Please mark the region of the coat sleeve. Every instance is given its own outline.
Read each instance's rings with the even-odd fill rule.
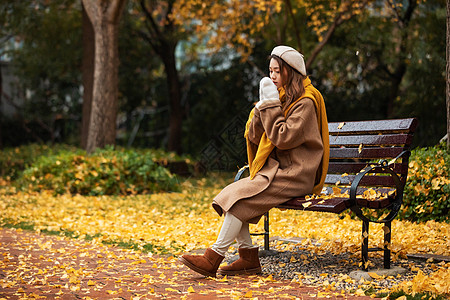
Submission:
[[[253,118],[252,119],[249,126],[248,137],[251,143],[258,145],[261,139],[261,137],[264,131],[263,125],[262,125],[260,117],[260,113],[258,109],[255,109]]]
[[[315,106],[312,99],[304,98],[297,102],[291,109],[287,118],[285,118],[279,101],[272,101],[264,104],[259,107],[260,119],[264,129],[269,139],[278,149],[285,150],[295,148],[308,141],[320,139],[320,133],[318,128],[317,117]]]

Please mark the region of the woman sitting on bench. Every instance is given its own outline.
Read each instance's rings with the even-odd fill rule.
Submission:
[[[215,277],[217,272],[222,275],[255,274],[262,272],[258,254],[258,247],[253,245],[249,230],[249,223],[256,224],[264,213],[295,196],[321,192],[327,171],[329,154],[329,141],[327,117],[323,97],[313,85],[307,75],[303,56],[293,48],[285,46],[276,46],[270,55],[269,70],[270,77],[265,77],[260,81],[259,101],[250,113],[245,130],[250,176],[226,186],[214,199],[212,205],[219,215],[225,215],[223,224],[216,242],[201,255],[183,255],[179,260],[191,269],[203,275]],[[230,265],[218,268],[234,239],[238,244],[239,259]]]

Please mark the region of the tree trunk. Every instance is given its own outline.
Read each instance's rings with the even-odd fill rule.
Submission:
[[[167,147],[169,151],[174,151],[181,154],[181,141],[183,112],[181,100],[181,86],[178,71],[176,67],[175,51],[178,41],[175,32],[175,26],[169,17],[172,11],[173,1],[169,1],[165,17],[164,26],[160,26],[154,19],[152,14],[153,8],[151,3],[141,0],[140,5],[143,13],[147,21],[147,33],[141,32],[142,37],[147,41],[163,62],[165,69],[169,94],[169,137]]]
[[[102,20],[95,30],[95,59],[93,92],[88,136],[86,149],[89,153],[93,152],[96,148],[102,148],[107,145],[111,145],[115,144],[116,125],[118,89],[118,73],[117,69],[118,65],[117,32],[117,26]]]
[[[164,63],[167,77],[167,81],[169,92],[170,111],[169,112],[169,129],[168,150],[178,152],[176,153],[181,153],[181,143],[182,123],[183,113],[181,103],[181,88],[177,68],[176,70],[175,49],[176,45],[170,45],[167,50],[162,52],[162,59]]]
[[[395,117],[394,112],[394,103],[399,93],[401,83],[406,72],[407,67],[404,61],[404,55],[400,54],[399,62],[395,71],[391,76],[391,85],[389,89],[389,93],[386,102],[384,106],[384,114],[387,118],[391,118]],[[405,49],[407,47],[400,47]]]
[[[394,106],[395,100],[398,96],[400,88],[401,83],[407,70],[406,59],[407,47],[408,31],[408,27],[414,11],[417,6],[417,0],[410,0],[404,16],[398,21],[400,34],[397,55],[397,63],[394,72],[387,72],[391,79],[391,84],[389,88],[389,93],[387,97],[384,102],[384,113],[387,118],[391,118],[395,117]],[[387,70],[389,69],[386,67],[384,68]],[[396,8],[391,8],[394,10]]]
[[[1,62],[0,65],[0,118],[2,114],[1,106],[2,108],[2,104],[3,88],[3,84],[2,71]],[[3,116],[0,120],[0,149],[3,149],[2,129],[2,124]]]
[[[89,129],[86,149],[88,153],[92,153],[96,148],[102,148],[107,145],[115,145],[118,92],[118,24],[123,7],[124,9],[125,0],[82,0],[93,26],[95,38],[95,52],[94,75],[91,111],[89,122]]]
[[[447,149],[450,150],[450,3],[448,0],[447,3],[447,24],[446,45],[446,94],[447,114]]]
[[[94,73],[95,51],[95,37],[93,27],[88,15],[87,14],[84,5],[82,5],[82,19],[83,41],[82,75],[83,89],[82,123],[81,134],[81,147],[86,150],[89,130],[89,125],[91,110],[93,90]]]

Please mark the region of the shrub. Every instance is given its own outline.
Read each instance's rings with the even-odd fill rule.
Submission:
[[[21,173],[33,163],[38,157],[50,155],[58,152],[62,150],[75,150],[75,148],[67,145],[56,145],[52,146],[33,144],[28,145],[24,145],[19,147],[11,148],[6,148],[1,151],[0,160],[0,177],[13,181],[20,177]]]
[[[403,206],[399,214],[400,219],[407,219],[412,221],[423,222],[430,220],[449,222],[450,196],[450,181],[449,177],[450,173],[449,165],[450,159],[450,153],[445,147],[445,143],[434,147],[415,149],[412,153],[409,164],[408,182],[405,187]]]
[[[114,150],[111,146],[105,149],[100,149],[91,155],[87,155],[83,150],[69,151],[64,150],[52,155],[44,155],[37,158],[33,164],[23,172],[22,176],[17,182],[22,188],[34,190],[49,189],[59,194],[68,192],[73,194],[90,195],[120,195],[166,191],[178,191],[177,178],[157,162],[151,151],[119,149]]]

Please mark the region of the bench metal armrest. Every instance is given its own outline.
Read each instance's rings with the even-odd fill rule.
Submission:
[[[350,203],[352,204],[350,208],[361,220],[369,222],[382,223],[386,223],[390,222],[395,218],[399,211],[402,204],[404,186],[401,182],[399,177],[391,168],[385,160],[379,163],[374,163],[361,170],[355,177],[352,183],[350,190]],[[370,173],[374,168],[378,168],[383,170],[383,172],[388,173],[392,176],[395,184],[395,196],[390,207],[390,211],[388,215],[381,220],[371,220],[366,217],[363,213],[360,206],[357,201],[356,195],[358,186],[360,182],[366,174]]]
[[[388,162],[385,160],[380,160],[378,164],[381,165],[386,166],[390,166],[390,165],[395,163],[399,158],[403,158],[405,155],[405,158],[409,158],[410,154],[411,156],[411,151],[409,150],[405,150],[403,151],[393,159]]]
[[[240,180],[243,174],[249,167],[249,165],[246,165],[244,166],[238,170],[238,171],[235,177],[234,181],[236,181]]]

